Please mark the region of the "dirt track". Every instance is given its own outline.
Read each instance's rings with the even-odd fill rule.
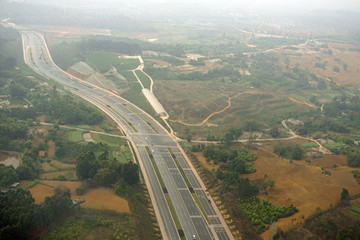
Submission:
[[[188,126],[201,126],[208,122],[208,120],[213,116],[222,113],[231,107],[231,100],[240,96],[241,95],[249,93],[256,93],[256,91],[249,91],[251,92],[246,92],[240,93],[237,95],[233,97],[228,97],[228,105],[219,111],[214,112],[212,113],[207,117],[200,123],[195,124],[187,123],[183,122],[179,120],[170,120],[171,122],[175,122]]]

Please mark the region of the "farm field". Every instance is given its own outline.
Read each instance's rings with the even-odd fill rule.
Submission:
[[[52,196],[54,193],[54,188],[62,185],[70,189],[73,200],[79,198],[86,200],[81,206],[102,210],[111,210],[119,212],[130,213],[130,209],[127,200],[124,199],[116,195],[111,189],[105,188],[90,189],[86,194],[80,196],[76,194],[76,190],[81,184],[81,182],[55,181],[41,181],[33,187],[29,189],[36,203],[40,203],[44,201],[46,196]],[[111,199],[111,201],[108,200]]]

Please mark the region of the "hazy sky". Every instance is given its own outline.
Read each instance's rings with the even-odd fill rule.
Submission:
[[[145,5],[151,3],[163,5],[171,5],[172,3],[177,5],[181,4],[192,5],[201,5],[213,8],[213,7],[220,8],[230,7],[243,8],[280,9],[288,9],[288,8],[301,10],[322,9],[342,9],[360,12],[360,0],[219,0],[149,0],[80,0],[54,0],[50,1],[46,0],[16,0],[16,1],[39,2],[66,4],[95,5],[114,5],[118,6],[120,5]]]
[[[220,1],[212,0],[200,0],[196,1],[186,0],[181,1],[205,4],[217,6],[219,7],[224,6],[246,7],[266,9],[287,9],[287,8],[303,10],[320,9],[342,9],[351,10],[355,11],[360,12],[360,0],[224,0]],[[170,0],[149,0],[156,2],[173,2]]]

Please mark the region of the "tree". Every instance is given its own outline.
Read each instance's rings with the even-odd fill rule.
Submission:
[[[353,151],[355,152],[349,151],[347,154],[347,162],[348,166],[353,167],[360,167],[360,152],[358,151]]]
[[[83,153],[77,157],[76,162],[76,172],[77,176],[81,179],[85,179],[92,178],[94,177],[98,169],[98,164],[95,157],[94,153],[92,151],[88,151],[85,153]]]
[[[291,158],[294,160],[301,160],[303,156],[304,151],[303,150],[298,144],[296,144],[292,152]]]
[[[276,138],[277,137],[281,134],[279,134],[278,126],[276,126],[272,128],[269,133],[271,136],[272,137]]]
[[[190,134],[188,134],[186,138],[189,143],[190,143],[192,139],[192,135]]]
[[[341,201],[348,200],[349,198],[349,193],[347,189],[343,188],[341,194]]]
[[[0,186],[7,187],[12,184],[19,181],[19,177],[16,172],[13,166],[5,166],[1,164],[0,167]]]
[[[138,168],[137,164],[132,163],[134,162],[129,161],[129,162],[125,164],[122,168],[123,173],[123,177],[126,182],[131,185],[137,184],[139,181],[139,175]]]
[[[27,91],[25,87],[23,85],[16,83],[13,84],[12,83],[9,89],[11,97],[15,97],[20,98],[25,97]]]

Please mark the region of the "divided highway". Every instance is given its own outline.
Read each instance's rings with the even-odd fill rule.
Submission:
[[[136,106],[115,94],[71,76],[57,67],[53,62],[42,35],[32,31],[22,31],[24,60],[34,71],[46,78],[54,80],[62,84],[64,88],[94,104],[112,118],[126,134],[134,148],[149,192],[161,230],[164,239],[180,239],[178,228],[181,228],[175,222],[168,203],[170,199],[186,239],[193,240],[193,234],[198,239],[208,240],[213,239],[234,239],[212,199],[207,193],[204,185],[179,145],[162,126],[146,113]]]

